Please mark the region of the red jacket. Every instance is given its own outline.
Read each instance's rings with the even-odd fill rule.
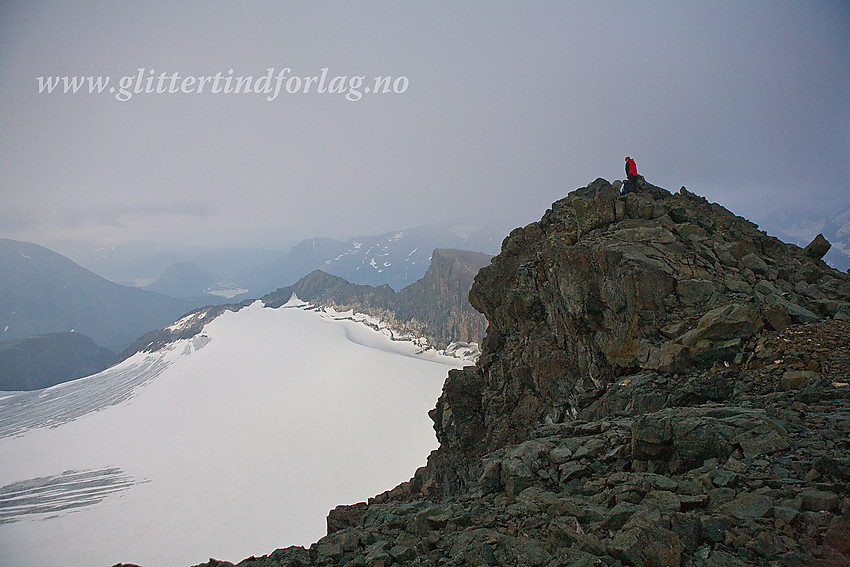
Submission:
[[[635,161],[632,159],[628,159],[625,164],[625,170],[627,177],[636,176],[637,174],[637,169]]]

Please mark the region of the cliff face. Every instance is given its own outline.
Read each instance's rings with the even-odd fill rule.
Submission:
[[[644,183],[641,192],[616,199],[616,189],[601,179],[555,203],[539,222],[514,231],[504,242],[501,254],[476,277],[469,301],[487,317],[489,325],[478,366],[451,373],[433,416],[442,448],[466,454],[471,446],[481,453],[524,438],[533,424],[596,416],[588,408],[617,379],[648,372],[677,376],[678,387],[691,387],[689,379],[701,380],[703,370],[716,364],[741,363],[750,356],[759,331],[778,332],[790,325],[828,319],[850,320],[850,278],[805,255],[803,250],[760,232],[755,225],[683,189],[678,195]]]
[[[432,334],[439,344],[447,344],[453,341],[469,343],[480,343],[483,339],[486,328],[486,322],[483,316],[470,305],[468,297],[472,283],[480,268],[489,264],[492,256],[481,253],[457,250],[437,249],[432,254],[430,266],[424,277],[398,292],[396,315],[397,320],[415,322],[427,329],[433,329]]]
[[[487,317],[488,327],[477,365],[451,372],[431,416],[441,445],[410,481],[359,505],[337,507],[328,517],[328,535],[308,549],[294,547],[242,562],[247,565],[571,565],[639,566],[850,565],[850,277],[824,265],[818,245],[803,250],[767,236],[753,224],[683,189],[675,195],[641,181],[639,192],[618,198],[615,187],[600,179],[553,204],[540,221],[512,232],[494,261],[478,273],[468,299]]]

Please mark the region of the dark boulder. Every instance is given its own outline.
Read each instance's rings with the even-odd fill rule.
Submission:
[[[816,259],[820,259],[824,257],[831,247],[831,244],[826,240],[822,234],[819,234],[805,247],[804,252],[805,256]]]

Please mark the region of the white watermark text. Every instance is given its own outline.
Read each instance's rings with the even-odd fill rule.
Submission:
[[[269,103],[282,95],[311,94],[342,94],[347,101],[355,102],[368,95],[380,95],[403,94],[409,89],[410,80],[404,75],[395,76],[338,75],[329,73],[329,68],[321,68],[317,74],[309,75],[297,74],[289,67],[278,69],[271,67],[263,74],[255,76],[234,75],[233,68],[226,73],[218,72],[214,75],[182,75],[177,72],[158,72],[154,69],[140,68],[133,74],[120,77],[114,85],[110,76],[36,76],[38,94],[72,94],[111,95],[117,101],[126,102],[138,95],[194,95],[209,94],[262,95]]]

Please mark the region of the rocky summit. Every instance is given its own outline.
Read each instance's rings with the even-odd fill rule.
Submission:
[[[751,566],[850,566],[850,276],[829,268],[820,258],[821,242],[805,250],[770,237],[746,220],[682,188],[676,195],[640,180],[638,192],[618,197],[618,185],[599,179],[554,204],[539,221],[513,231],[492,263],[479,272],[468,298],[489,323],[478,364],[450,373],[432,415],[440,446],[409,481],[364,503],[335,508],[328,516],[328,535],[308,548],[292,547],[238,563],[242,567],[441,565],[728,567]],[[229,565],[212,559],[207,566]]]

